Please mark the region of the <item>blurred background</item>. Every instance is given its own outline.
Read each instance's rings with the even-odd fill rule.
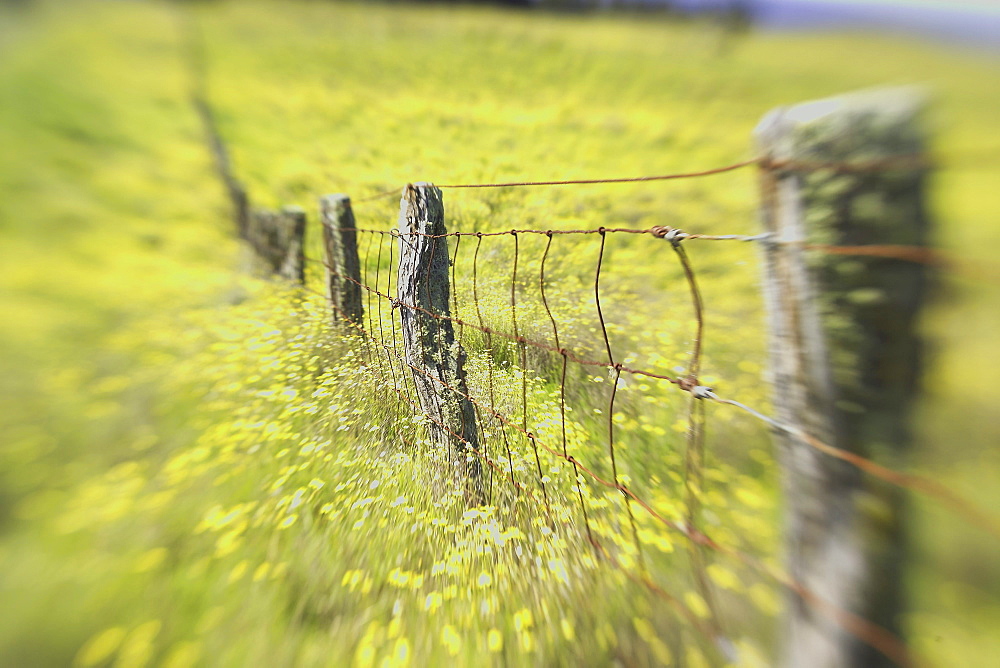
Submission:
[[[323,320],[321,298],[306,292],[306,318],[286,286],[252,278],[193,95],[208,101],[217,134],[254,207],[302,206],[310,217],[306,254],[320,257],[316,198],[337,191],[354,197],[359,227],[387,230],[396,222],[398,198],[366,199],[420,180],[447,184],[640,176],[710,169],[755,157],[752,130],[769,109],[877,86],[918,84],[930,93],[924,123],[935,168],[930,192],[934,245],[947,257],[921,325],[928,349],[912,457],[886,466],[930,476],[995,519],[1000,510],[999,276],[994,258],[1000,250],[1000,9],[995,2],[780,0],[637,2],[378,3],[309,1],[9,0],[0,3],[0,588],[0,664],[12,666],[473,665],[774,665],[783,591],[744,565],[713,559],[707,569],[720,598],[710,607],[692,579],[682,539],[640,519],[639,539],[650,554],[648,577],[681,601],[689,617],[622,573],[604,568],[580,548],[584,528],[574,524],[551,538],[536,513],[495,509],[472,517],[432,496],[419,456],[386,447],[403,419]],[[757,173],[752,168],[691,181],[445,192],[450,231],[673,226],[701,234],[759,234]],[[904,570],[909,600],[902,627],[911,649],[934,665],[987,665],[1000,651],[1000,575],[996,538],[930,497],[912,495]],[[703,515],[720,543],[781,569],[781,476],[766,426],[720,407],[708,410]],[[705,379],[723,394],[770,411],[760,257],[750,245],[691,246],[707,308]],[[669,372],[688,359],[692,324],[682,272],[647,238],[611,239],[601,285],[611,344],[624,356]],[[620,397],[622,467],[659,512],[682,519],[684,401],[663,388],[637,386]],[[597,247],[559,246],[548,271],[565,341],[600,358],[604,345],[593,317],[592,275]],[[575,378],[572,442],[597,462],[604,452],[607,377]],[[549,336],[536,289],[541,247],[522,242],[526,333]],[[601,536],[631,538],[619,495],[594,491],[588,502]],[[510,275],[484,276],[486,317],[503,318]],[[531,401],[537,416],[554,410],[552,371],[538,361]],[[469,245],[457,251],[458,297],[471,301]],[[511,247],[483,245],[491,268],[510,265]],[[719,620],[731,651],[698,629]],[[371,276],[390,266],[377,252],[362,260]]]

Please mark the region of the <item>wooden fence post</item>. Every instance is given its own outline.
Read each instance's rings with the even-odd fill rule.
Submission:
[[[477,457],[479,446],[474,406],[468,397],[464,368],[466,354],[455,338],[450,315],[449,253],[447,237],[426,235],[445,235],[446,231],[441,191],[430,184],[407,185],[402,197],[398,225],[400,249],[397,289],[401,317],[405,359],[411,366],[421,409],[431,419],[428,428],[435,443],[443,449],[456,477],[464,480],[467,501],[473,506],[485,503],[480,461]]]
[[[920,250],[908,259],[892,258],[888,249],[869,248],[873,255],[821,246],[926,246],[930,225],[924,203],[927,162],[919,120],[924,98],[910,89],[861,93],[774,110],[759,124],[755,135],[762,154],[762,218],[768,232],[765,263],[775,407],[778,420],[791,429],[776,431],[786,508],[785,547],[789,574],[812,593],[843,610],[899,636],[903,609],[902,576],[906,542],[903,491],[813,447],[817,440],[897,468],[903,464],[910,440],[908,421],[918,391],[921,347],[915,322],[926,293],[927,267],[919,262]],[[896,642],[895,663],[885,656],[887,645],[862,628],[836,619],[838,613],[813,605],[799,593],[790,592],[783,628],[781,666],[823,668],[895,665],[907,652]]]
[[[261,210],[254,211],[250,217],[247,233],[247,239],[254,251],[258,261],[265,273],[276,274],[286,279],[304,284],[304,237],[306,225],[306,214],[300,207],[288,206],[277,212]]]
[[[342,319],[347,319],[362,327],[363,315],[361,288],[360,263],[357,247],[356,224],[349,197],[343,193],[324,196],[320,200],[320,205],[325,253],[325,271],[328,296],[338,322]]]

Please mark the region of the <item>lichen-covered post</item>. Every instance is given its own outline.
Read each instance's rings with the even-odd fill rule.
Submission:
[[[321,218],[324,243],[327,293],[338,324],[345,318],[361,328],[363,317],[361,286],[360,264],[357,246],[356,225],[349,196],[343,194],[326,195],[320,199]]]
[[[304,237],[306,225],[306,214],[300,207],[288,206],[278,212],[259,210],[253,212],[249,219],[247,234],[247,240],[253,249],[257,259],[258,271],[267,274],[274,274],[291,281],[304,284]]]
[[[757,128],[756,139],[762,154],[762,219],[769,234],[765,262],[775,409],[779,421],[792,429],[776,431],[786,509],[785,543],[789,574],[812,593],[837,607],[899,636],[904,602],[902,587],[906,518],[902,491],[814,448],[803,435],[897,468],[904,464],[910,441],[909,419],[919,387],[921,345],[916,326],[927,287],[927,267],[920,263],[876,255],[840,254],[832,246],[927,245],[930,226],[924,200],[927,164],[919,117],[924,104],[921,94],[907,89],[861,93],[771,111]],[[896,665],[863,633],[792,590],[783,626],[781,666],[822,668]]]
[[[429,184],[420,183],[406,187],[402,197],[398,224],[400,251],[397,287],[406,363],[411,366],[421,410],[428,418],[428,427],[432,440],[442,449],[455,477],[464,485],[466,498],[470,505],[479,505],[485,502],[480,460],[478,456],[479,444],[474,407],[468,396],[464,367],[466,354],[455,337],[450,315],[449,252],[444,219],[444,209],[440,190]]]

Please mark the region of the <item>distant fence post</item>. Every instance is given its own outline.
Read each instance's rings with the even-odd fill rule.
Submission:
[[[769,234],[765,262],[775,406],[778,419],[791,429],[776,432],[786,509],[786,557],[790,575],[810,591],[834,605],[899,636],[903,609],[902,576],[906,542],[903,491],[809,445],[818,441],[900,468],[910,444],[909,417],[918,389],[921,345],[915,322],[926,292],[927,267],[919,262],[889,257],[887,252],[864,255],[855,250],[819,247],[895,245],[925,247],[930,227],[924,202],[927,167],[919,116],[925,104],[921,95],[909,89],[861,93],[774,110],[759,124],[755,135],[762,154],[762,218]],[[800,593],[790,592],[781,642],[781,666],[822,668],[896,665],[872,646],[875,639],[836,620],[837,613],[810,605]]]
[[[456,339],[450,316],[449,258],[447,237],[426,235],[444,235],[446,231],[441,191],[431,184],[407,185],[402,197],[398,224],[400,251],[397,288],[401,317],[405,359],[412,368],[421,410],[431,418],[428,427],[433,439],[445,452],[447,460],[454,468],[454,474],[464,479],[466,497],[472,506],[485,503],[480,460],[476,457],[479,445],[474,406],[469,399],[464,370],[465,353]]]
[[[349,197],[343,193],[324,196],[320,200],[320,206],[325,254],[325,269],[327,293],[338,322],[342,319],[347,319],[359,326],[362,326],[363,312],[361,285],[360,264],[357,246],[356,224]]]
[[[278,212],[258,210],[251,214],[247,231],[247,240],[253,249],[259,265],[265,273],[275,274],[292,281],[304,284],[304,237],[306,225],[306,214],[300,207],[288,206]]]

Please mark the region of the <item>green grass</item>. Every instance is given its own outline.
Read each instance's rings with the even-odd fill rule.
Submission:
[[[186,28],[194,20],[205,38],[208,88],[236,166],[257,206],[300,204],[312,213],[318,195],[344,191],[356,199],[418,180],[440,183],[641,175],[714,167],[753,156],[750,133],[762,114],[776,106],[880,84],[927,83],[935,96],[928,122],[939,167],[932,196],[941,247],[958,259],[925,323],[933,344],[914,464],[986,509],[998,508],[996,300],[1000,296],[990,262],[998,247],[1000,74],[994,64],[914,42],[858,35],[751,34],[725,56],[710,25],[608,16],[551,16],[491,9],[318,3],[48,3],[25,12],[0,9],[0,310],[0,599],[0,662],[11,665],[146,665],[535,664],[716,665],[724,657],[677,607],[592,555],[567,469],[543,450],[554,520],[495,476],[496,503],[469,515],[458,496],[435,494],[436,464],[421,445],[422,429],[394,400],[365,352],[329,329],[321,300],[248,279],[187,93]],[[702,180],[578,187],[444,192],[452,231],[671,226],[708,234],[757,232],[755,174],[748,170]],[[913,647],[938,664],[977,665],[996,653],[1000,592],[995,543],[932,502],[914,502],[913,610],[906,621]],[[686,364],[693,329],[687,287],[669,246],[652,238],[608,235],[601,299],[617,359],[663,371]],[[765,429],[723,406],[709,406],[701,522],[714,539],[778,566],[780,531],[776,466]],[[747,244],[689,244],[708,310],[704,379],[721,393],[766,408],[764,337],[757,252]],[[627,378],[615,402],[619,466],[632,487],[668,518],[682,519],[686,402],[679,391]],[[720,620],[743,665],[770,665],[781,593],[773,582],[725,557],[708,555]],[[545,273],[563,344],[594,360],[603,354],[591,291],[598,239],[555,239]],[[685,538],[635,512],[648,575],[695,618],[711,617],[692,577]],[[573,369],[570,378],[568,448],[606,477],[608,377]],[[520,420],[522,382],[515,349],[466,331],[471,387],[480,398],[492,374],[500,408]],[[509,329],[512,239],[483,240],[477,285],[487,325]],[[640,572],[631,529],[619,494],[588,484],[586,501],[593,531],[630,574]],[[558,358],[531,353],[526,420],[541,441],[558,449]],[[545,237],[518,237],[518,318],[524,335],[548,342],[552,333],[536,290]],[[459,315],[472,321],[472,239],[465,236],[456,258]],[[359,226],[386,230],[395,219],[395,199],[357,205]],[[508,427],[518,474],[538,501],[533,451]],[[370,275],[378,262],[378,246],[363,247]],[[308,249],[317,258],[320,244],[313,218]]]

